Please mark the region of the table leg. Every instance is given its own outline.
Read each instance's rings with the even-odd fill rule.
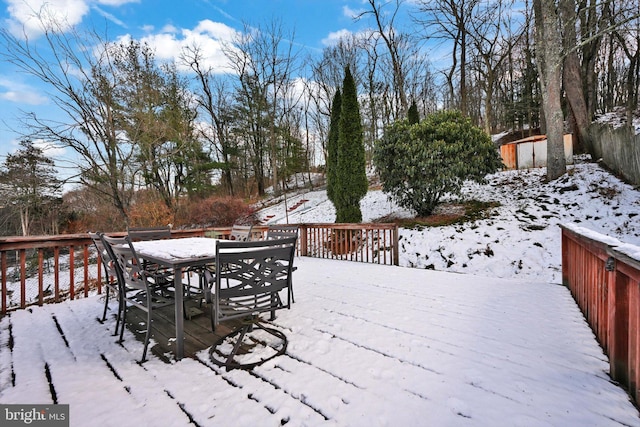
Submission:
[[[176,360],[181,360],[184,355],[184,310],[183,299],[184,293],[182,279],[182,268],[175,268],[174,274],[175,302],[175,313],[176,335]]]

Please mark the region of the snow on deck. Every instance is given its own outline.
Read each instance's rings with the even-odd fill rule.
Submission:
[[[297,258],[294,279],[295,303],[290,310],[279,311],[276,322],[290,338],[287,353],[249,372],[237,371],[225,372],[210,364],[205,350],[199,357],[166,365],[154,356],[141,366],[137,364],[143,346],[127,331],[124,346],[117,345],[111,333],[114,319],[102,325],[94,319],[101,314],[102,301],[96,297],[15,312],[0,320],[0,403],[52,403],[52,392],[59,403],[70,403],[71,425],[130,426],[134,425],[265,426],[335,425],[340,426],[640,426],[638,412],[624,391],[609,380],[608,362],[567,289],[558,285],[341,261]],[[49,371],[53,386],[49,387],[45,371]]]

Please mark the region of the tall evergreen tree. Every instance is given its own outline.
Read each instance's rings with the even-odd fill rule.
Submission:
[[[339,88],[334,95],[331,110],[331,115],[327,146],[327,163],[326,167],[327,181],[327,195],[330,201],[336,206],[335,192],[335,188],[337,184],[338,150],[339,124],[341,109],[341,93]]]
[[[420,118],[417,106],[414,100],[408,110],[408,120],[410,125],[419,123],[420,119]]]
[[[360,208],[360,200],[366,195],[368,188],[363,132],[355,82],[348,66],[346,66],[343,84],[341,110],[339,121],[338,152],[337,183],[333,190],[336,201],[336,222],[356,223],[362,221],[362,214]]]
[[[44,154],[43,149],[36,147],[31,140],[24,140],[20,142],[21,149],[12,154],[8,154],[5,161],[0,167],[0,198],[19,215],[23,236],[31,235],[34,221],[44,217],[55,205],[61,185],[61,181],[57,179],[54,162]],[[44,229],[39,232],[44,233]]]

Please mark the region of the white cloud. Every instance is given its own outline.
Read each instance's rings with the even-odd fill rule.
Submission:
[[[162,33],[178,33],[179,31],[179,29],[173,25],[171,24],[167,24],[159,31]]]
[[[209,20],[204,20],[199,22],[194,31],[201,34],[205,34],[217,39],[230,42],[231,41],[238,38],[239,34],[236,30],[222,23],[216,22]]]
[[[177,39],[174,33],[158,33],[160,34],[149,35],[142,38],[141,41],[148,44],[156,53],[157,58],[164,60],[173,59],[177,58],[180,53],[182,45],[182,41]]]
[[[11,17],[9,24],[9,29],[17,36],[21,36],[24,34],[30,37],[36,37],[43,33],[43,28],[52,24],[59,25],[63,27],[73,26],[81,22],[83,17],[90,11],[86,0],[7,0],[8,5],[7,9]]]
[[[44,155],[48,157],[57,158],[63,157],[66,153],[65,147],[60,147],[55,145],[54,143],[48,142],[44,140],[37,140],[33,142],[34,146],[41,149]]]
[[[53,24],[64,28],[74,26],[82,22],[83,18],[89,13],[91,1],[87,0],[6,0],[8,12],[11,18],[6,23],[9,30],[15,35],[21,37],[25,35],[31,38],[37,37],[43,33],[43,28]],[[136,3],[140,0],[98,0],[94,2],[100,5],[116,7],[129,3]],[[124,26],[123,22],[118,20],[115,16],[94,6],[95,10],[106,18],[119,25]]]
[[[106,19],[112,22],[121,27],[126,28],[127,28],[127,26],[124,22],[113,15],[113,14],[109,13],[102,9],[94,5],[93,9]]]
[[[346,29],[342,29],[335,32],[331,32],[328,36],[321,41],[323,45],[327,46],[331,46],[335,45],[342,39],[350,37],[352,34],[352,32]]]
[[[24,84],[16,82],[15,79],[11,79],[5,76],[0,76],[0,99],[12,102],[30,105],[43,105],[49,102],[48,97],[41,94],[41,91]]]
[[[365,9],[354,10],[347,6],[343,6],[343,15],[348,18],[350,19],[354,19],[361,15],[361,14],[365,12]]]
[[[43,154],[48,157],[58,159],[63,158],[66,153],[66,149],[64,147],[56,146],[56,144],[40,139],[36,140],[32,140],[33,146],[42,150]],[[19,150],[23,149],[20,139],[14,139],[9,141],[9,145],[7,153],[15,154]]]
[[[224,54],[222,48],[225,43],[230,43],[239,37],[240,33],[224,24],[206,20],[199,22],[195,29],[184,29],[180,31],[172,26],[167,26],[159,34],[150,34],[140,39],[154,49],[157,58],[163,60],[172,60],[179,57],[183,49],[197,46],[201,51],[205,59],[205,66],[210,67],[214,72],[223,73],[229,71],[228,59]]]
[[[48,103],[48,98],[43,96],[38,93],[31,91],[16,91],[12,91],[0,92],[0,99],[12,102],[25,104],[30,105],[42,105]]]

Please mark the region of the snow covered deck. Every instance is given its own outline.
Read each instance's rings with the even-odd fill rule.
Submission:
[[[217,426],[310,425],[371,426],[384,425],[475,426],[640,426],[639,414],[625,392],[610,381],[608,362],[568,290],[563,286],[397,267],[298,257],[294,283],[296,301],[291,310],[280,311],[275,323],[289,336],[288,353],[251,371],[222,371],[210,364],[205,350],[198,357],[168,364],[154,356],[142,366],[136,363],[143,347],[128,330],[123,347],[114,343],[112,321],[102,324],[95,320],[102,310],[102,299],[95,297],[14,312],[0,320],[0,403],[70,403],[71,425],[128,426],[132,425]]]

